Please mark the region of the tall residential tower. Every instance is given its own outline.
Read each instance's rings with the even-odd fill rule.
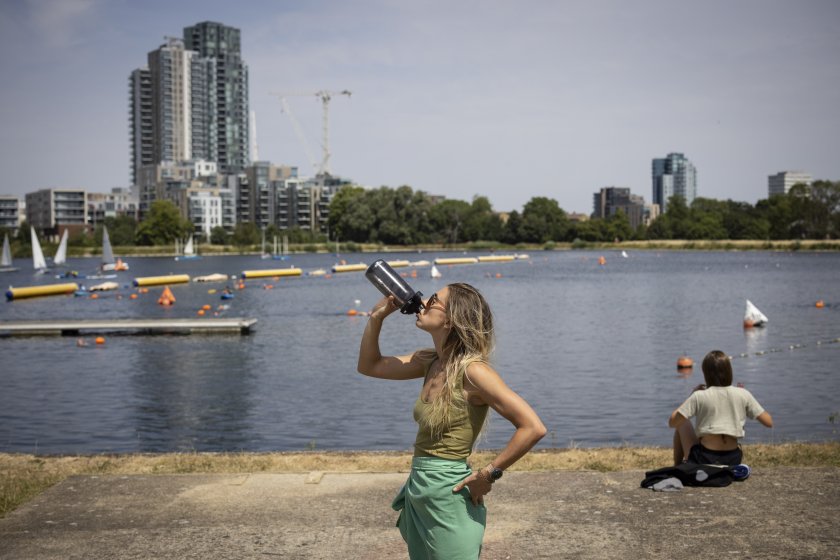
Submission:
[[[693,164],[681,153],[670,153],[666,158],[654,159],[652,161],[653,203],[658,204],[662,213],[666,212],[668,200],[672,196],[678,196],[682,197],[686,205],[690,205],[696,196],[696,170]]]
[[[239,173],[249,164],[248,145],[248,70],[240,56],[240,30],[217,23],[205,22],[184,29],[184,39],[170,38],[160,47],[148,54],[148,66],[132,71],[129,79],[131,110],[130,121],[132,153],[132,184],[138,184],[141,168],[146,165],[203,160],[216,163],[220,173]]]
[[[187,49],[194,51],[202,58],[208,61],[208,70],[214,73],[209,77],[208,90],[211,97],[209,101],[209,132],[216,140],[214,157],[210,158],[216,162],[221,173],[238,173],[249,165],[249,114],[248,91],[248,69],[241,57],[240,30],[212,22],[203,22],[184,29],[184,42]]]

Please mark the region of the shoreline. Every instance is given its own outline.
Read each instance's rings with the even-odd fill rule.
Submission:
[[[187,452],[146,454],[138,453],[122,454],[42,456],[29,454],[0,453],[0,517],[4,517],[10,512],[59,482],[76,475],[132,475],[282,473],[400,473],[410,471],[411,451],[294,451],[290,452]],[[633,470],[651,470],[672,464],[671,447],[643,447],[623,446],[603,448],[546,448],[534,450],[518,461],[510,470],[522,472],[579,471],[611,472]],[[745,462],[752,467],[840,467],[840,441],[819,443],[744,444]],[[488,463],[495,454],[495,450],[479,450],[470,457],[471,464]]]
[[[840,240],[636,240],[615,243],[578,241],[572,242],[548,242],[541,244],[524,244],[510,245],[493,242],[475,242],[452,245],[418,245],[402,246],[367,243],[352,243],[340,244],[338,252],[346,258],[354,254],[381,253],[470,252],[497,251],[501,252],[597,250],[614,251],[628,250],[645,251],[721,251],[840,252]],[[128,258],[147,257],[177,257],[171,247],[155,246],[149,247],[123,246],[114,248],[115,255]],[[261,254],[258,248],[250,247],[245,251],[232,246],[201,245],[200,253],[205,256],[257,256]],[[336,254],[334,243],[302,243],[293,245],[290,257],[300,254]],[[70,247],[69,256],[75,258],[91,258],[101,256],[100,249],[81,249]]]

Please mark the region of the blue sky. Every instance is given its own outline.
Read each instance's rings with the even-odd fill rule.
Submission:
[[[780,170],[803,169],[817,178],[840,180],[840,32],[840,1],[710,1],[706,2],[538,1],[258,1],[3,0],[0,4],[0,136],[1,194],[20,194],[46,187],[82,187],[96,192],[129,185],[128,74],[169,36],[181,37],[184,27],[210,19],[242,30],[243,56],[250,69],[250,107],[256,112],[259,158],[312,170],[302,144],[272,91],[352,90],[353,96],[334,99],[330,106],[331,170],[366,186],[401,185],[468,201],[476,194],[487,195],[497,210],[520,209],[533,195],[555,198],[566,211],[591,212],[592,193],[605,186],[624,186],[651,200],[650,160],[673,151],[685,153],[698,169],[698,195],[751,202],[767,197],[767,176]],[[289,103],[317,157],[320,152],[320,102],[314,97],[291,97]]]

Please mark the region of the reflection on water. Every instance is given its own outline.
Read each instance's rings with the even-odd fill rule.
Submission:
[[[502,377],[534,406],[551,432],[543,445],[669,444],[668,416],[702,380],[701,361],[708,351],[718,348],[733,356],[735,380],[744,384],[773,415],[777,427],[770,431],[750,422],[747,441],[818,440],[835,438],[828,416],[840,409],[838,374],[840,323],[840,254],[631,252],[627,260],[606,253],[606,265],[598,265],[599,252],[535,252],[527,262],[440,267],[443,279],[431,279],[423,267],[411,284],[428,294],[451,282],[468,282],[480,288],[496,315],[498,347],[493,360]],[[258,318],[255,331],[250,336],[108,336],[105,346],[76,347],[74,338],[0,338],[0,451],[50,453],[198,450],[407,449],[415,439],[411,408],[420,388],[418,382],[387,382],[356,374],[356,357],[366,318],[346,315],[349,308],[369,309],[380,296],[360,273],[247,282],[222,315]],[[170,309],[156,305],[159,288],[134,300],[107,292],[96,300],[58,296],[0,304],[0,320],[61,318],[194,317],[201,305],[221,303],[209,290],[223,285],[172,285],[178,303]],[[176,263],[169,259],[133,259],[121,293],[128,296],[130,277],[186,272],[190,274],[233,273],[265,266],[257,257],[230,256]],[[415,328],[411,317],[391,316],[380,339],[383,353],[400,354],[431,345],[427,335]],[[747,297],[771,319],[765,328],[744,331],[741,322]],[[508,422],[494,417],[484,447],[501,447],[513,432]],[[331,267],[333,255],[300,255],[289,263],[307,270]],[[16,287],[50,281],[23,271],[3,278]],[[690,372],[676,371],[676,358],[687,354],[696,363]],[[383,255],[344,256],[348,262],[371,261]],[[434,259],[437,255],[391,255],[385,258]],[[823,309],[813,306],[817,298],[827,302]],[[71,263],[71,268],[85,270],[86,263]]]
[[[253,405],[254,379],[248,354],[237,338],[221,338],[210,343],[201,337],[166,337],[153,340],[154,350],[138,353],[131,382],[134,393],[134,417],[139,451],[158,451],[162,450],[197,451],[225,449],[232,450],[246,447],[245,443],[258,444],[251,436],[250,417]],[[221,362],[238,364],[233,370],[213,366]]]

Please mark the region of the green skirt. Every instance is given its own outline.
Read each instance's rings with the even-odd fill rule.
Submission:
[[[480,555],[482,541],[486,523],[486,510],[483,505],[473,506],[467,487],[455,494],[452,488],[472,473],[465,460],[450,460],[431,457],[413,457],[412,469],[408,479],[396,496],[392,504],[393,509],[400,512],[397,523],[403,538],[408,545],[409,557],[413,560],[476,560]]]

